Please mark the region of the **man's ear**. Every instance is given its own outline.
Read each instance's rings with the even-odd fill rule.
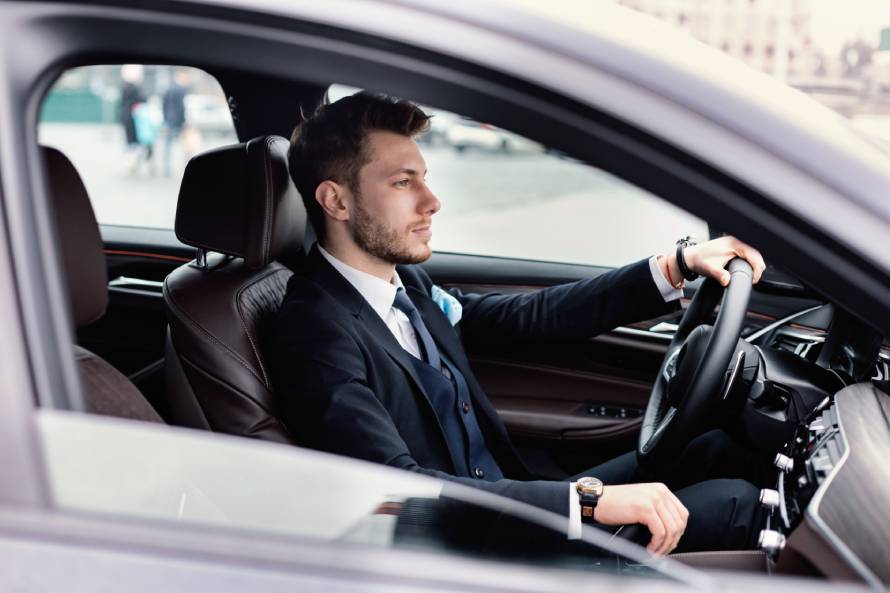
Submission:
[[[346,188],[339,184],[330,180],[325,180],[316,187],[315,198],[327,216],[339,221],[344,221],[349,219],[349,210],[346,200],[344,200]]]

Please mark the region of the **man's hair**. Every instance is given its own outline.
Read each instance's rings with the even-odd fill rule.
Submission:
[[[331,103],[323,104],[296,127],[291,137],[288,158],[290,174],[301,195],[309,217],[319,239],[323,240],[325,233],[325,218],[323,210],[315,198],[316,190],[321,183],[327,180],[346,185],[354,192],[358,194],[358,175],[361,168],[372,159],[366,143],[369,131],[386,131],[412,137],[428,130],[430,117],[413,103],[392,97],[363,91]]]

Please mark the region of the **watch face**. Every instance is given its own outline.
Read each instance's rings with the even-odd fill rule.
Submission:
[[[603,486],[601,480],[591,477],[582,477],[577,482],[577,490],[581,493],[600,494]]]

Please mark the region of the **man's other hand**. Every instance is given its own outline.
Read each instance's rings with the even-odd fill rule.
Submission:
[[[725,236],[696,245],[688,247],[683,250],[685,262],[691,271],[706,277],[711,277],[717,280],[724,287],[728,285],[730,280],[730,274],[725,268],[726,264],[735,257],[740,257],[748,261],[753,270],[753,283],[758,283],[765,268],[765,262],[759,251],[732,236]],[[682,277],[676,259],[675,250],[666,257],[659,258],[659,266],[665,278],[670,281],[679,282]]]
[[[595,521],[607,525],[622,525],[641,524],[646,526],[653,536],[646,549],[653,554],[665,555],[675,549],[687,525],[688,511],[670,490],[662,482],[624,485],[605,486],[595,509],[594,516]]]

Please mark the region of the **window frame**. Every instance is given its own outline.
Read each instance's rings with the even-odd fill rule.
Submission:
[[[434,102],[535,139],[619,176],[708,221],[728,229],[742,229],[764,238],[763,248],[771,247],[787,261],[810,264],[808,275],[839,285],[845,277],[856,280],[868,265],[799,218],[786,211],[750,187],[668,143],[610,115],[532,83],[439,54],[365,34],[240,10],[178,5],[161,12],[145,7],[52,5],[53,17],[47,17],[40,2],[3,9],[8,18],[0,20],[6,43],[34,49],[24,58],[17,51],[15,67],[0,71],[0,115],[9,124],[0,128],[0,181],[14,273],[9,282],[18,291],[16,324],[21,324],[28,360],[17,363],[20,372],[27,368],[30,387],[13,395],[19,408],[4,421],[19,423],[30,436],[5,451],[26,460],[34,457],[34,436],[29,430],[34,401],[47,408],[82,410],[79,382],[69,345],[73,342],[36,132],[37,117],[43,97],[60,72],[75,65],[106,64],[113,58],[136,62],[196,64],[212,74],[214,67],[250,70],[275,77],[299,70],[301,79],[320,84],[333,78],[354,81],[355,86],[380,87],[421,102]],[[860,312],[885,311],[880,278]],[[20,489],[46,492],[38,471],[30,472]],[[139,22],[140,38],[126,39],[130,24]],[[243,51],[214,52],[214,48],[239,46]],[[47,505],[48,497],[35,496],[31,503]],[[849,270],[838,263],[854,261]]]

